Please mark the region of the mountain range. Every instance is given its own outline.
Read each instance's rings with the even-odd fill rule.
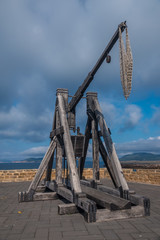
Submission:
[[[122,161],[160,161],[160,155],[149,153],[134,153],[132,154],[124,155],[123,157],[119,158],[121,162]],[[25,163],[23,162],[27,163],[25,162],[32,163],[36,163],[34,162],[38,163],[41,162],[42,158],[28,158],[20,161],[16,161],[16,162]]]
[[[120,161],[160,161],[160,154],[144,153],[135,153],[131,154],[125,155],[119,158]],[[6,162],[13,163],[40,163],[42,161],[42,157],[40,158],[28,158],[21,160],[19,160],[15,161],[17,160],[12,161],[6,160],[0,161],[0,163],[8,163]],[[92,158],[88,158],[88,161],[92,161]]]
[[[125,155],[119,159],[121,160],[119,161],[160,161],[160,155],[149,153],[135,153],[131,154]]]

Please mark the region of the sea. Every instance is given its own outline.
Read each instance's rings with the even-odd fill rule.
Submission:
[[[25,169],[38,169],[40,164],[40,162],[36,163],[34,162],[32,163],[0,163],[0,170],[10,170]],[[93,163],[91,162],[93,161],[87,161],[86,159],[85,166],[83,167],[88,168],[92,168]],[[104,167],[104,164],[101,160],[100,163],[100,167]],[[55,169],[55,164],[53,164],[53,169]]]

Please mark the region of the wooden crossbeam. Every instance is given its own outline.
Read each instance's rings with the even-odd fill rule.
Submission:
[[[54,138],[53,137],[64,133],[64,131],[63,126],[61,126],[55,129],[50,132],[50,138]]]

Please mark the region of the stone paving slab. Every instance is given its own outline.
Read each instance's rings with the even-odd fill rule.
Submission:
[[[42,240],[73,240],[71,239],[81,240],[135,240],[139,239],[148,240],[160,240],[160,186],[142,184],[132,183],[129,184],[130,189],[134,189],[139,194],[151,198],[151,216],[140,218],[116,220],[98,223],[85,223],[83,216],[78,213],[77,214],[60,216],[57,212],[57,205],[63,202],[59,200],[40,201],[24,203],[18,203],[18,192],[21,191],[27,190],[29,183],[27,182],[22,182],[20,183],[0,183],[0,240]],[[102,179],[103,183],[109,186],[111,184],[107,179]]]

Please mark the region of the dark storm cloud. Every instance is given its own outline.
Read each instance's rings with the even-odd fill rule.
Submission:
[[[100,1],[92,0],[80,1],[76,0],[64,1],[53,1],[9,0],[0,2],[0,94],[0,138],[24,139],[34,141],[41,141],[47,138],[51,125],[54,108],[55,92],[57,87],[63,87],[69,89],[70,94],[73,94],[91,69],[121,21],[128,20],[129,30],[134,59],[134,79],[133,89],[135,96],[146,94],[151,90],[156,91],[160,85],[159,79],[160,75],[159,65],[160,55],[159,44],[160,34],[157,30],[157,23],[159,22],[160,2],[155,0],[153,1],[143,0],[136,3],[132,0],[128,1],[124,0],[118,1]],[[103,65],[95,80],[91,85],[90,90],[98,91],[104,89],[101,93],[110,95],[117,98],[122,92],[120,84],[119,69],[118,42],[112,52],[112,63],[109,65]],[[135,126],[140,118],[139,114],[134,122],[130,117],[125,123],[124,129]]]

